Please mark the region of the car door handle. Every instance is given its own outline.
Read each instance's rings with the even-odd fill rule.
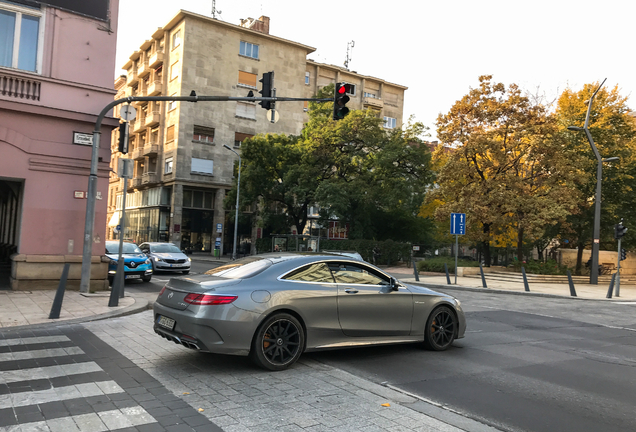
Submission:
[[[353,294],[358,293],[358,290],[354,289],[345,289],[345,292],[349,294]]]

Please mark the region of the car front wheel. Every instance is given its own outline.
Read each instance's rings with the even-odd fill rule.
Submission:
[[[443,306],[434,310],[427,320],[424,344],[426,348],[436,351],[442,351],[447,349],[454,342],[458,324],[454,314],[449,307]]]
[[[252,348],[250,354],[251,359],[259,366],[266,369],[274,371],[278,371],[286,369],[296,362],[302,353],[304,346],[304,334],[302,326],[298,320],[291,315],[284,313],[280,313],[272,316],[266,320],[259,326],[252,343]]]
[[[150,282],[152,277],[151,275],[149,276],[142,276],[142,281],[145,282]]]

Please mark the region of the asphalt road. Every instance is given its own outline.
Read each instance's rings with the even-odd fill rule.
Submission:
[[[456,342],[450,350],[440,353],[428,352],[417,346],[410,345],[306,354],[312,358],[378,383],[383,383],[420,396],[505,431],[619,431],[636,430],[633,396],[636,392],[636,305],[565,299],[535,298],[507,295],[494,295],[454,290],[446,291],[459,298],[467,313],[468,329],[465,338]]]

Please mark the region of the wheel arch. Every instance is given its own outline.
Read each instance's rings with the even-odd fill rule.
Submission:
[[[266,314],[262,316],[255,329],[251,339],[250,346],[250,352],[254,344],[254,340],[262,324],[271,317],[277,314],[284,313],[288,314],[292,316],[298,320],[302,327],[303,335],[304,337],[302,350],[301,352],[305,351],[307,343],[307,329],[306,324],[304,320],[300,314],[296,311],[292,309],[288,308],[282,308],[273,310]]]

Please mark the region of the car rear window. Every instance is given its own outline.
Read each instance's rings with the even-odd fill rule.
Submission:
[[[270,260],[257,257],[248,257],[246,258],[240,259],[229,264],[215,268],[204,273],[207,274],[226,278],[239,279],[250,278],[260,273],[272,265]]]

